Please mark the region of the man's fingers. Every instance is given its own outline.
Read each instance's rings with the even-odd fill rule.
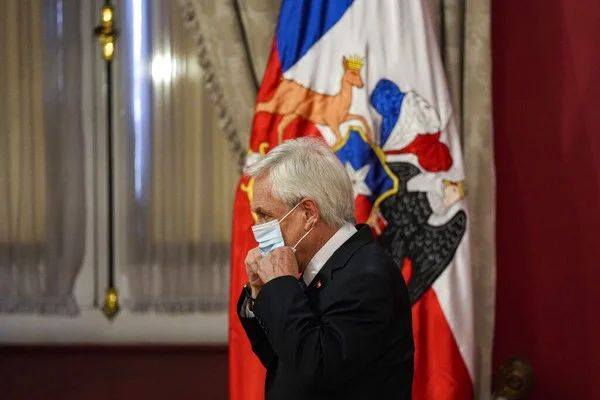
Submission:
[[[260,277],[263,282],[267,282],[270,278],[273,272],[273,265],[271,261],[272,255],[269,253],[260,259],[256,264],[257,269],[255,270]]]
[[[259,268],[259,260],[254,260],[250,265],[251,271],[256,274]]]
[[[257,272],[264,283],[265,283],[277,277],[287,275],[295,276],[298,272],[298,266],[292,249],[284,246],[273,250],[259,259],[257,263]]]
[[[252,249],[248,252],[245,260],[246,268],[247,273],[251,271],[256,271],[258,261],[260,260],[261,256],[259,251],[258,248],[253,248],[255,249]]]

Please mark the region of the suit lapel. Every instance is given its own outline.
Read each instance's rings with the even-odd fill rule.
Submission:
[[[332,256],[327,261],[308,287],[307,291],[319,290],[325,287],[328,281],[333,278],[333,271],[344,268],[351,256],[361,247],[373,241],[373,236],[370,227],[364,224],[357,225],[357,232],[352,236],[334,252]]]

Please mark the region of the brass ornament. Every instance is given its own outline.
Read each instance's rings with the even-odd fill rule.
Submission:
[[[120,310],[118,293],[115,287],[108,287],[105,293],[104,304],[102,310],[105,316],[109,319],[113,319]]]
[[[102,51],[102,56],[105,61],[112,61],[115,51],[117,32],[114,21],[115,16],[113,7],[109,5],[102,6],[101,15],[101,20],[100,25],[96,27],[94,31],[98,38]]]
[[[528,398],[533,386],[533,374],[531,365],[526,360],[514,357],[510,359],[504,364],[499,367],[494,380],[494,398],[502,398],[508,400],[523,400]]]

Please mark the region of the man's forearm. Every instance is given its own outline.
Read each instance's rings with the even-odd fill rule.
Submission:
[[[272,365],[276,357],[264,331],[264,330],[252,311],[248,309],[248,298],[245,290],[242,290],[237,306],[238,316],[241,324],[244,329],[249,340],[253,351],[257,356],[263,365],[267,368]]]

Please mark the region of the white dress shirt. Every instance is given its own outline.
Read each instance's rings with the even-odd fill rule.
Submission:
[[[316,275],[317,275],[324,265],[331,257],[335,251],[339,248],[352,236],[358,231],[351,223],[346,222],[343,226],[339,228],[336,232],[321,248],[313,257],[308,264],[302,276],[302,278],[308,287]]]
[[[302,274],[302,278],[306,285],[308,286],[337,249],[341,247],[347,240],[357,232],[355,226],[347,222],[342,226],[336,232],[319,250],[310,261]],[[248,301],[244,301],[241,312],[243,317],[248,318],[254,318],[254,313],[248,309]]]

